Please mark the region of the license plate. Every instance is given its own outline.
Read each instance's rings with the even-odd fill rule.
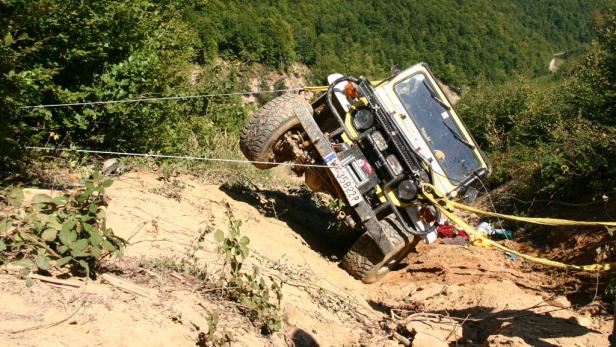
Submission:
[[[362,201],[362,197],[355,183],[347,169],[348,168],[340,166],[340,161],[334,153],[330,153],[330,154],[326,156],[326,165],[333,166],[331,169],[343,192],[347,199],[350,206],[354,206]]]

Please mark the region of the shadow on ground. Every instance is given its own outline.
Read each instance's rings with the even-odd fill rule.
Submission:
[[[294,346],[299,347],[319,347],[318,343],[311,334],[302,329],[296,329],[292,336],[292,340],[294,344]]]
[[[488,339],[492,336],[499,335],[506,338],[498,339],[500,343],[508,344],[507,337],[521,339],[526,343],[532,346],[545,347],[558,346],[544,340],[546,339],[561,338],[582,336],[595,331],[579,324],[575,318],[566,319],[554,317],[547,313],[537,313],[530,309],[493,311],[493,308],[477,306],[472,308],[457,310],[417,310],[423,313],[439,315],[456,319],[462,324],[462,337],[449,345],[478,346],[487,345]],[[368,303],[374,308],[388,314],[392,307],[388,307],[382,303],[372,301]],[[410,338],[411,332],[404,331]]]
[[[595,331],[581,325],[573,318],[567,319],[555,317],[548,314],[538,313],[531,310],[506,310],[494,312],[489,307],[474,307],[463,310],[456,310],[438,311],[434,313],[465,319],[467,317],[482,317],[477,321],[466,321],[463,327],[463,335],[455,344],[484,344],[491,335],[500,335],[508,337],[519,337],[529,345],[541,347],[558,346],[543,340],[551,338],[572,337],[581,336]]]
[[[314,250],[323,256],[334,260],[341,259],[359,235],[356,231],[336,231],[331,225],[336,222],[335,216],[327,207],[318,205],[314,195],[309,189],[289,189],[288,191],[264,190],[240,184],[223,184],[219,189],[233,199],[247,203],[258,209],[265,216],[275,218],[285,223],[294,231]]]

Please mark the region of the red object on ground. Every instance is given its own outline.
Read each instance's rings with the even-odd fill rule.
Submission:
[[[468,239],[468,235],[464,230],[460,230],[455,227],[454,225],[448,224],[444,224],[437,227],[437,231],[438,235],[442,238],[454,238],[458,236],[460,236],[464,238],[464,239]]]

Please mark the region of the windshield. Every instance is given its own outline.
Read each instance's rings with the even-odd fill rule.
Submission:
[[[459,184],[475,171],[481,167],[481,163],[475,155],[474,146],[466,140],[456,123],[452,120],[449,108],[438,96],[430,83],[423,74],[417,74],[395,85],[395,91],[408,114],[419,130],[429,146],[431,151],[450,181],[454,184]]]

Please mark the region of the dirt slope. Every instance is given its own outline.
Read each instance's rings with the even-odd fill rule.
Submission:
[[[160,182],[153,174],[131,173],[118,178],[108,192],[111,199],[108,210],[109,224],[116,233],[130,242],[122,259],[106,261],[103,271],[142,288],[140,294],[128,293],[100,278],[80,283],[79,289],[37,281],[28,289],[24,280],[18,279],[13,268],[0,269],[0,344],[20,346],[82,346],[102,345],[125,346],[192,346],[205,344],[208,321],[214,311],[221,317],[215,336],[221,340],[227,332],[234,346],[331,346],[354,345],[396,346],[394,331],[409,340],[415,335],[414,347],[443,344],[527,346],[597,346],[606,345],[611,325],[609,318],[591,315],[590,307],[572,308],[564,297],[553,296],[555,284],[544,274],[531,272],[521,261],[512,261],[493,251],[476,248],[438,244],[420,246],[418,254],[411,254],[402,266],[377,284],[365,285],[353,279],[338,267],[337,261],[353,238],[324,232],[330,216],[300,190],[263,190],[258,193],[231,186],[222,187],[183,177],[170,183]],[[222,263],[216,252],[212,229],[227,229],[227,210],[243,221],[242,234],[250,238],[250,263],[260,268],[261,272],[283,282],[284,330],[266,338],[243,316],[235,305],[204,292],[202,284],[177,265],[197,267],[202,275],[215,278]]]

